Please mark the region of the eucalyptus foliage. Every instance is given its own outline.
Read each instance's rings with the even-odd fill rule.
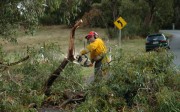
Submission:
[[[46,3],[47,7],[45,9],[45,15],[41,18],[41,22],[45,24],[65,24],[70,25],[74,24],[74,23],[77,19],[78,16],[79,18],[79,13],[81,13],[81,7],[83,0],[46,0]]]
[[[14,36],[17,32],[17,31],[23,27],[24,30],[28,33],[33,34],[38,25],[38,18],[43,14],[44,6],[43,7],[44,0],[37,0],[39,1],[33,0],[4,0],[0,2],[0,32],[1,38],[4,38],[10,41],[16,41],[15,36]]]
[[[3,0],[0,4],[0,35],[4,38],[11,41],[16,41],[16,39],[11,37],[20,29],[24,29],[26,33],[34,34],[39,23],[48,25],[57,24],[65,24],[69,26],[73,25],[77,20],[81,18],[86,19],[87,23],[90,27],[102,27],[106,28],[109,38],[116,38],[118,35],[118,30],[113,24],[116,19],[121,16],[128,22],[127,26],[123,28],[123,32],[122,35],[125,36],[143,35],[144,36],[149,33],[156,32],[161,28],[170,28],[173,22],[178,29],[178,26],[180,17],[179,16],[179,4],[178,0],[136,0],[138,1],[132,0],[90,0],[92,1],[84,0],[37,0],[39,1],[33,0],[9,0],[7,1]]]
[[[16,52],[9,54],[4,53],[4,51],[0,48],[0,53],[4,64],[13,62],[28,54],[31,58],[17,65],[3,69],[4,66],[0,66],[0,111],[7,111],[11,112],[16,111],[36,111],[43,106],[56,106],[62,104],[64,101],[64,92],[67,91],[76,92],[83,91],[85,96],[85,100],[76,104],[67,104],[72,106],[63,109],[67,111],[98,112],[110,112],[125,111],[129,112],[133,111],[137,112],[141,111],[152,112],[156,111],[161,112],[167,111],[168,112],[178,112],[180,109],[179,97],[180,93],[179,82],[180,78],[180,74],[176,67],[173,64],[173,55],[171,52],[161,49],[157,52],[148,52],[148,53],[140,51],[139,53],[134,54],[134,52],[127,52],[123,49],[119,49],[118,47],[114,47],[112,54],[113,61],[109,65],[110,72],[109,76],[104,78],[98,82],[92,82],[88,86],[85,81],[82,67],[73,63],[69,63],[58,78],[52,87],[51,95],[47,97],[43,94],[42,89],[44,84],[48,77],[56,68],[64,58],[61,49],[58,45],[51,43],[53,44],[43,44],[42,47],[37,48],[31,47],[27,47],[27,52]],[[35,104],[35,108],[30,105]]]
[[[165,2],[162,0],[136,0],[138,1],[130,0],[112,0],[111,2],[107,0],[102,0],[100,4],[99,2],[96,6],[95,3],[93,8],[98,9],[100,13],[100,17],[94,17],[92,23],[95,27],[96,26],[106,27],[109,35],[109,38],[117,37],[118,30],[114,28],[114,21],[121,16],[122,17],[123,17],[128,24],[127,25],[123,30],[123,35],[125,36],[144,35],[142,36],[149,34],[147,33],[157,32],[162,26],[172,22],[174,15],[174,8],[173,10],[174,1],[170,0],[168,0]],[[100,21],[96,21],[97,18]]]
[[[174,83],[177,87],[178,84],[175,78],[179,79],[180,75],[176,70],[172,62],[173,56],[172,54],[166,51],[145,53],[138,53],[135,55],[125,52],[121,49],[116,49],[113,56],[114,62],[111,63],[111,73],[109,79],[100,81],[99,83],[94,83],[89,89],[88,93],[87,100],[77,108],[77,111],[86,111],[88,110],[94,112],[110,112],[125,111],[129,112],[133,111],[138,112],[142,111],[149,112],[153,112],[155,111],[162,112],[166,111],[177,112],[180,110],[179,105],[180,105],[179,100],[179,88],[174,88]]]
[[[2,112],[9,111],[7,112],[30,111],[37,111],[42,106],[44,102],[48,101],[48,105],[52,105],[53,106],[62,103],[62,100],[64,91],[69,90],[76,92],[77,91],[81,91],[85,89],[84,80],[82,80],[82,68],[80,65],[72,64],[74,63],[69,63],[57,80],[52,88],[52,94],[56,94],[49,97],[45,96],[42,90],[43,90],[43,86],[48,77],[56,68],[62,61],[65,58],[63,53],[62,53],[61,49],[58,44],[52,43],[48,43],[50,44],[43,44],[38,47],[27,47],[26,50],[28,52],[17,52],[5,53],[1,47],[0,48],[0,54],[3,63],[0,63],[0,111]],[[25,55],[29,55],[30,57],[29,59],[14,66],[5,69],[3,65],[14,62],[21,59],[21,58],[27,56]]]

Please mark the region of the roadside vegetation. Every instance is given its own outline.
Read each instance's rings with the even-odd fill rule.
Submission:
[[[180,69],[173,64],[174,55],[170,52],[160,48],[157,52],[145,52],[145,42],[144,38],[151,33],[157,33],[161,29],[172,29],[172,22],[176,27],[174,28],[179,28],[180,24],[180,4],[179,0],[139,0],[137,1],[131,0],[46,0],[5,0],[0,2],[0,112],[33,112],[49,110],[75,112],[143,112],[180,112]],[[67,55],[70,33],[70,29],[79,19],[83,19],[83,22],[76,32],[75,37],[75,56],[85,45],[84,38],[89,31],[96,31],[105,42],[108,47],[112,49],[111,53],[112,61],[108,67],[110,71],[109,76],[99,82],[90,82],[89,79],[93,74],[93,68],[84,68],[77,64],[70,62],[61,73],[50,88],[51,90],[49,95],[45,95],[43,90],[44,84],[52,73],[60,64]],[[113,23],[120,15],[128,24],[122,29],[122,39],[120,44],[118,43],[119,31]]]
[[[110,64],[110,68],[111,74],[108,79],[100,81],[99,83],[93,83],[87,84],[87,78],[93,74],[93,69],[84,68],[79,65],[70,62],[52,86],[50,96],[44,95],[42,88],[49,75],[57,68],[66,54],[66,50],[62,49],[61,45],[65,47],[64,42],[60,39],[65,40],[67,34],[62,35],[58,42],[48,42],[40,43],[47,37],[43,34],[48,30],[44,30],[40,34],[43,38],[37,46],[33,46],[25,47],[18,44],[13,46],[14,49],[9,50],[12,52],[5,52],[6,48],[1,46],[1,51],[0,53],[3,64],[1,64],[0,81],[0,111],[4,112],[5,111],[11,112],[18,111],[34,111],[46,109],[58,109],[58,110],[91,112],[100,111],[106,112],[113,111],[128,111],[126,112],[135,111],[137,112],[144,111],[150,112],[155,111],[162,112],[166,111],[177,112],[180,110],[179,96],[180,92],[179,84],[180,76],[179,70],[173,63],[173,56],[170,51],[166,51],[162,49],[158,52],[150,52],[146,53],[144,47],[144,39],[139,38],[123,40],[119,47],[114,39],[107,43],[113,49],[111,54],[113,60]],[[68,98],[67,93],[71,96],[76,93],[79,95],[74,97],[74,99],[79,99],[83,97],[85,99],[65,103]],[[9,66],[7,65],[27,56],[28,55],[31,57],[26,60],[13,66]],[[77,50],[83,47],[83,40],[78,40],[82,38],[76,38],[77,45],[76,43]],[[79,32],[86,34],[87,31],[83,29],[78,29],[77,34],[79,37]],[[95,29],[103,34],[100,35],[106,35],[102,29]],[[54,41],[58,37],[54,36]],[[56,29],[57,32],[61,30]],[[33,41],[30,45],[35,43]],[[43,53],[44,57],[41,57]]]

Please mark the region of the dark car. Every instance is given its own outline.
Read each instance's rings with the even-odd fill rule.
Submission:
[[[160,34],[152,34],[147,36],[146,38],[146,42],[145,47],[146,51],[157,50],[155,49],[161,48],[165,48],[170,49],[169,45],[169,41],[167,37],[163,34],[159,33]]]

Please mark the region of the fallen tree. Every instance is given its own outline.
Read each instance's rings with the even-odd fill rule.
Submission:
[[[7,69],[8,67],[16,65],[20,63],[29,59],[31,57],[29,55],[15,62],[4,64],[6,63],[0,62],[0,70],[3,71]]]
[[[72,28],[70,34],[69,46],[67,58],[64,58],[64,59],[57,69],[50,75],[48,79],[45,83],[44,85],[43,92],[46,94],[44,95],[49,95],[50,93],[50,88],[55,80],[61,73],[64,68],[65,68],[69,61],[71,61],[71,62],[75,60],[74,57],[74,52],[73,52],[75,48],[74,46],[75,32],[75,31],[79,26],[82,22],[82,20],[79,20]]]

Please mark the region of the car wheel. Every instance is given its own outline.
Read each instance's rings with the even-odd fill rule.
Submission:
[[[146,52],[149,52],[151,50],[147,49],[146,48]]]

